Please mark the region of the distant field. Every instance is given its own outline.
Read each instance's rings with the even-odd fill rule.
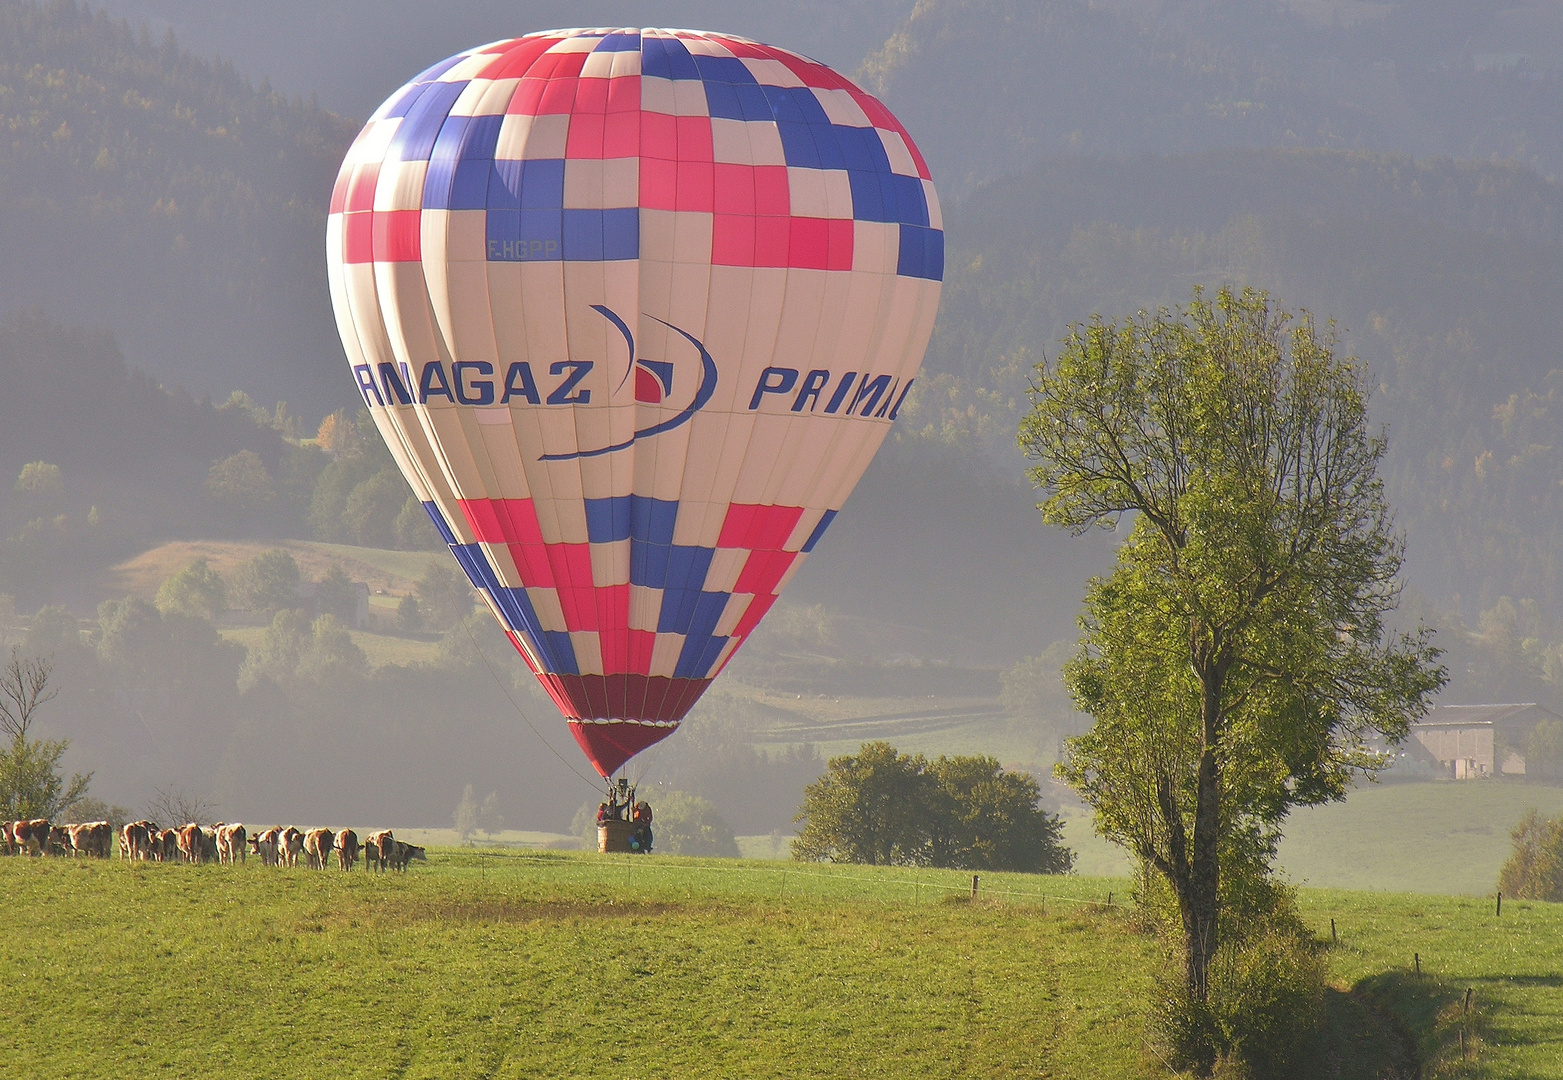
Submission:
[[[349,632],[353,640],[365,654],[368,664],[372,667],[394,664],[408,666],[419,663],[433,662],[439,655],[438,642],[403,636],[356,630]],[[238,643],[252,650],[262,643],[267,627],[250,627],[223,627],[220,632],[224,638]]]
[[[1529,807],[1551,815],[1563,813],[1563,788],[1539,784],[1492,780],[1366,785],[1352,792],[1346,802],[1302,810],[1291,817],[1280,850],[1280,862],[1295,883],[1314,886],[1446,894],[1488,895],[1494,891],[1498,872],[1511,851],[1510,830]]]
[[[1353,791],[1345,802],[1300,810],[1287,821],[1277,863],[1291,882],[1302,886],[1452,895],[1488,895],[1494,892],[1499,869],[1510,853],[1509,831],[1530,806],[1552,816],[1563,812],[1563,788],[1506,781],[1447,782],[1366,785]],[[1075,810],[1064,812],[1065,843],[1077,852],[1077,872],[1090,875],[1124,876],[1131,870],[1123,851],[1093,833],[1089,811]]]
[[[521,830],[502,830],[492,834],[476,833],[471,838],[473,847],[488,849],[512,847],[540,848],[577,839],[561,833]],[[396,828],[395,835],[400,839],[413,844],[454,848],[461,846],[459,836],[454,829],[410,829]]]
[[[379,591],[396,596],[408,594],[431,560],[448,560],[448,556],[440,552],[408,552],[292,540],[269,542],[219,541],[177,541],[164,544],[111,568],[103,586],[107,589],[150,599],[165,580],[197,558],[204,558],[226,578],[262,551],[279,547],[289,551],[298,563],[303,577],[318,580],[333,564],[340,565],[351,579],[367,583],[372,593]]]

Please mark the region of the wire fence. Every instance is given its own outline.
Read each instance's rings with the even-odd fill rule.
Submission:
[[[736,891],[761,896],[787,896],[789,882],[801,886],[813,881],[846,887],[848,893],[863,899],[892,899],[884,894],[911,891],[910,902],[921,902],[925,890],[929,898],[964,895],[983,900],[1003,899],[1024,903],[1052,901],[1092,908],[1132,908],[1132,898],[1110,890],[1094,897],[1017,887],[1010,875],[994,876],[979,873],[951,881],[958,871],[942,871],[937,875],[889,871],[874,874],[826,869],[822,866],[779,864],[774,867],[754,864],[721,865],[717,862],[664,862],[631,855],[600,859],[554,855],[480,850],[436,853],[434,857],[449,866],[477,869],[482,876],[508,868],[538,880],[563,874],[598,878],[607,884],[631,886],[636,879],[672,885],[706,874],[750,879],[755,887]],[[526,867],[537,872],[526,875]]]

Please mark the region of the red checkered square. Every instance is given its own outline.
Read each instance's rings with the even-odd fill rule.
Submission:
[[[640,116],[640,152],[643,159],[647,158],[674,161],[678,160],[677,118],[669,114],[642,112]]]
[[[785,543],[795,528],[804,508],[772,505],[731,504],[727,513],[718,540],[718,547],[734,547],[755,550],[783,550]]]
[[[753,216],[724,214],[717,213],[713,218],[712,263],[716,265],[737,266],[750,266],[763,265],[756,260],[755,238],[756,234],[756,220]]]
[[[518,499],[493,499],[461,500],[459,504],[476,538],[479,542],[541,545],[543,541],[534,503],[530,498]]]
[[[762,594],[775,593],[777,585],[790,568],[797,556],[795,552],[764,550],[753,551],[745,564],[733,589],[734,593],[747,593]]]
[[[639,204],[643,209],[674,210],[676,203],[677,169],[675,161],[643,156],[639,163]]]
[[[625,671],[645,675],[649,675],[657,634],[652,631],[630,629],[628,633],[629,651],[624,667]]]
[[[497,58],[479,72],[477,78],[497,80],[518,78],[526,74],[538,58],[555,44],[555,40],[543,38],[518,41],[505,47],[498,53]]]
[[[714,149],[710,118],[706,116],[679,116],[674,118],[676,122],[677,142],[677,159],[681,162],[714,162]]]
[[[785,267],[790,265],[790,218],[783,216],[763,216],[755,218],[755,267]]]
[[[755,628],[777,599],[776,595],[756,595],[737,624],[732,636],[741,639],[747,637]]]
[[[547,51],[539,55],[527,74],[532,77],[548,79],[563,79],[571,81],[573,90],[573,82],[579,78],[588,54],[583,51]],[[551,42],[550,47],[559,43]]]
[[[592,573],[589,543],[579,544],[546,544],[544,548],[555,582],[561,583],[592,580]],[[561,603],[563,603],[566,588],[559,588]]]
[[[676,163],[675,211],[712,212],[714,201],[714,176],[713,165],[709,160],[703,161],[691,161],[681,160]]]
[[[556,582],[546,546],[540,543],[530,544],[507,544],[508,551],[521,577],[523,586],[529,588],[555,588]]]
[[[577,87],[581,80],[566,76],[557,76],[549,79],[545,84],[536,111],[537,115],[568,114],[573,113]],[[585,54],[570,54],[580,56]]]
[[[578,111],[571,114],[568,127],[565,155],[567,159],[600,159],[604,158],[604,131],[607,119],[605,114]],[[605,80],[582,80],[582,82],[600,82]]]
[[[620,75],[609,79],[606,112],[611,113],[632,113],[636,115],[637,123],[641,105],[641,79],[639,75]]]
[[[602,114],[606,113],[610,78],[580,78],[576,85],[573,114],[578,115],[583,113]]]
[[[400,262],[419,261],[421,257],[421,211],[417,210],[376,211],[372,215],[372,229],[374,260],[378,262]]]
[[[373,214],[367,211],[347,213],[343,215],[343,263],[356,264],[373,262],[373,251],[372,232]]]

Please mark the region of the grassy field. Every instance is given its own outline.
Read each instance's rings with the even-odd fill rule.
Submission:
[[[232,868],[0,859],[8,931],[0,938],[0,1077],[202,1077],[949,1076],[1150,1077],[1167,1075],[1146,1041],[1143,1001],[1158,963],[1155,944],[1135,931],[1132,910],[1098,903],[1128,890],[1123,879],[983,875],[980,903],[970,903],[970,876],[949,872],[510,852],[436,851],[406,876]],[[1303,890],[1304,915],[1326,941],[1334,917],[1341,941],[1331,949],[1337,1076],[1373,1076],[1397,1037],[1367,1005],[1393,1011],[1411,1024],[1429,1076],[1563,1078],[1563,905],[1507,903],[1501,919],[1477,899]],[[1465,1027],[1473,1057],[1461,1062],[1457,1035]],[[1460,1015],[1465,988],[1475,990],[1472,1016]]]
[[[369,665],[374,668],[392,663],[407,666],[419,663],[432,663],[439,658],[439,643],[424,638],[390,634],[382,634],[364,630],[351,630],[350,636],[363,652]],[[267,628],[262,626],[227,626],[220,629],[223,638],[236,642],[251,650],[257,648],[263,641]]]
[[[1500,918],[1489,899],[1304,889],[1300,895],[1305,916],[1324,941],[1330,939],[1330,919],[1335,919],[1340,942],[1330,950],[1332,971],[1343,986],[1351,986],[1403,1017],[1416,1032],[1425,1076],[1465,1076],[1505,1080],[1538,1080],[1563,1076],[1563,905],[1505,900]],[[1464,1026],[1472,1049],[1470,1061],[1461,1061],[1459,1031]],[[1472,990],[1473,1013],[1463,1015],[1464,994]]]
[[[1484,781],[1462,782],[1438,782],[1366,785],[1352,792],[1345,802],[1296,811],[1287,821],[1277,863],[1289,881],[1302,886],[1449,895],[1492,896],[1500,868],[1511,852],[1510,830],[1531,806],[1552,817],[1563,812],[1563,788],[1535,783]],[[1129,862],[1122,850],[1094,834],[1088,811],[1066,809],[1063,814],[1065,843],[1077,853],[1076,872],[1089,875],[1120,876],[1129,873]]]
[[[0,955],[0,1076],[38,1078],[160,1075],[202,1077],[996,1076],[1127,1077],[1157,1075],[1133,1001],[1144,991],[1151,947],[1117,914],[1030,894],[1049,891],[1084,897],[1103,883],[1063,879],[994,878],[991,903],[947,902],[969,894],[969,879],[956,875],[813,871],[662,859],[538,856],[523,860],[438,855],[406,876],[264,870],[0,859],[9,920]]]
[[[1531,806],[1551,816],[1563,812],[1563,787],[1505,781],[1447,782],[1366,785],[1352,792],[1345,802],[1298,811],[1288,820],[1279,862],[1294,883],[1324,887],[1431,893],[1483,895],[1493,893],[1499,870],[1511,851],[1510,830]]]

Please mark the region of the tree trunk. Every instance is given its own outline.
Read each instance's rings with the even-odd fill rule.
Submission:
[[[1220,768],[1216,753],[1221,731],[1220,705],[1225,666],[1217,664],[1203,676],[1202,715],[1203,747],[1198,766],[1196,802],[1189,891],[1184,913],[1185,944],[1188,991],[1192,999],[1201,1002],[1208,1001],[1208,974],[1210,962],[1218,947],[1219,879],[1218,846],[1220,831]]]

